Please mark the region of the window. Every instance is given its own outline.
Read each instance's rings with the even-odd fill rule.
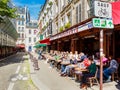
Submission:
[[[20,32],[20,27],[18,27],[18,32]]]
[[[29,34],[31,34],[31,30],[29,30]]]
[[[22,27],[22,33],[24,31],[24,27]]]
[[[34,36],[37,32],[37,30],[34,30]]]
[[[31,37],[29,37],[29,44],[31,41]]]
[[[81,21],[81,4],[79,4],[76,8],[76,23],[82,22]]]
[[[34,42],[36,42],[36,38],[34,38]]]
[[[24,15],[22,15],[22,19],[24,19]]]
[[[24,34],[22,32],[22,38],[24,38]]]
[[[18,38],[20,38],[20,33],[18,33]]]
[[[81,4],[79,4],[79,22],[81,22]]]
[[[22,25],[24,25],[24,21],[22,21]]]
[[[20,25],[20,21],[18,21],[18,25]]]
[[[78,23],[78,5],[76,8],[76,23]]]

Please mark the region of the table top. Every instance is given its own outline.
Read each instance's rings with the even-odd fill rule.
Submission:
[[[80,68],[79,67],[75,68],[75,71],[79,71],[83,72],[84,71],[88,71],[88,70],[84,68]]]
[[[71,63],[68,61],[62,61],[61,64],[64,65],[69,65]]]

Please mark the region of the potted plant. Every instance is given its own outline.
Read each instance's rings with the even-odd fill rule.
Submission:
[[[69,21],[66,25],[65,23],[65,29],[69,28],[71,25]]]
[[[60,32],[62,32],[64,28],[62,25],[60,28]]]

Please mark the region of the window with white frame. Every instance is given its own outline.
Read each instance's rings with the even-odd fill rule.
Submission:
[[[31,37],[29,37],[29,43],[31,43]]]
[[[24,31],[24,27],[22,27],[22,33]]]
[[[31,34],[31,30],[29,30],[29,34]]]
[[[36,42],[36,38],[34,38],[34,42]]]

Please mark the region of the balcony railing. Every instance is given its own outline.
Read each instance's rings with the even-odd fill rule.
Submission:
[[[94,16],[94,7],[90,8],[87,12],[88,14],[88,18],[90,18]]]

